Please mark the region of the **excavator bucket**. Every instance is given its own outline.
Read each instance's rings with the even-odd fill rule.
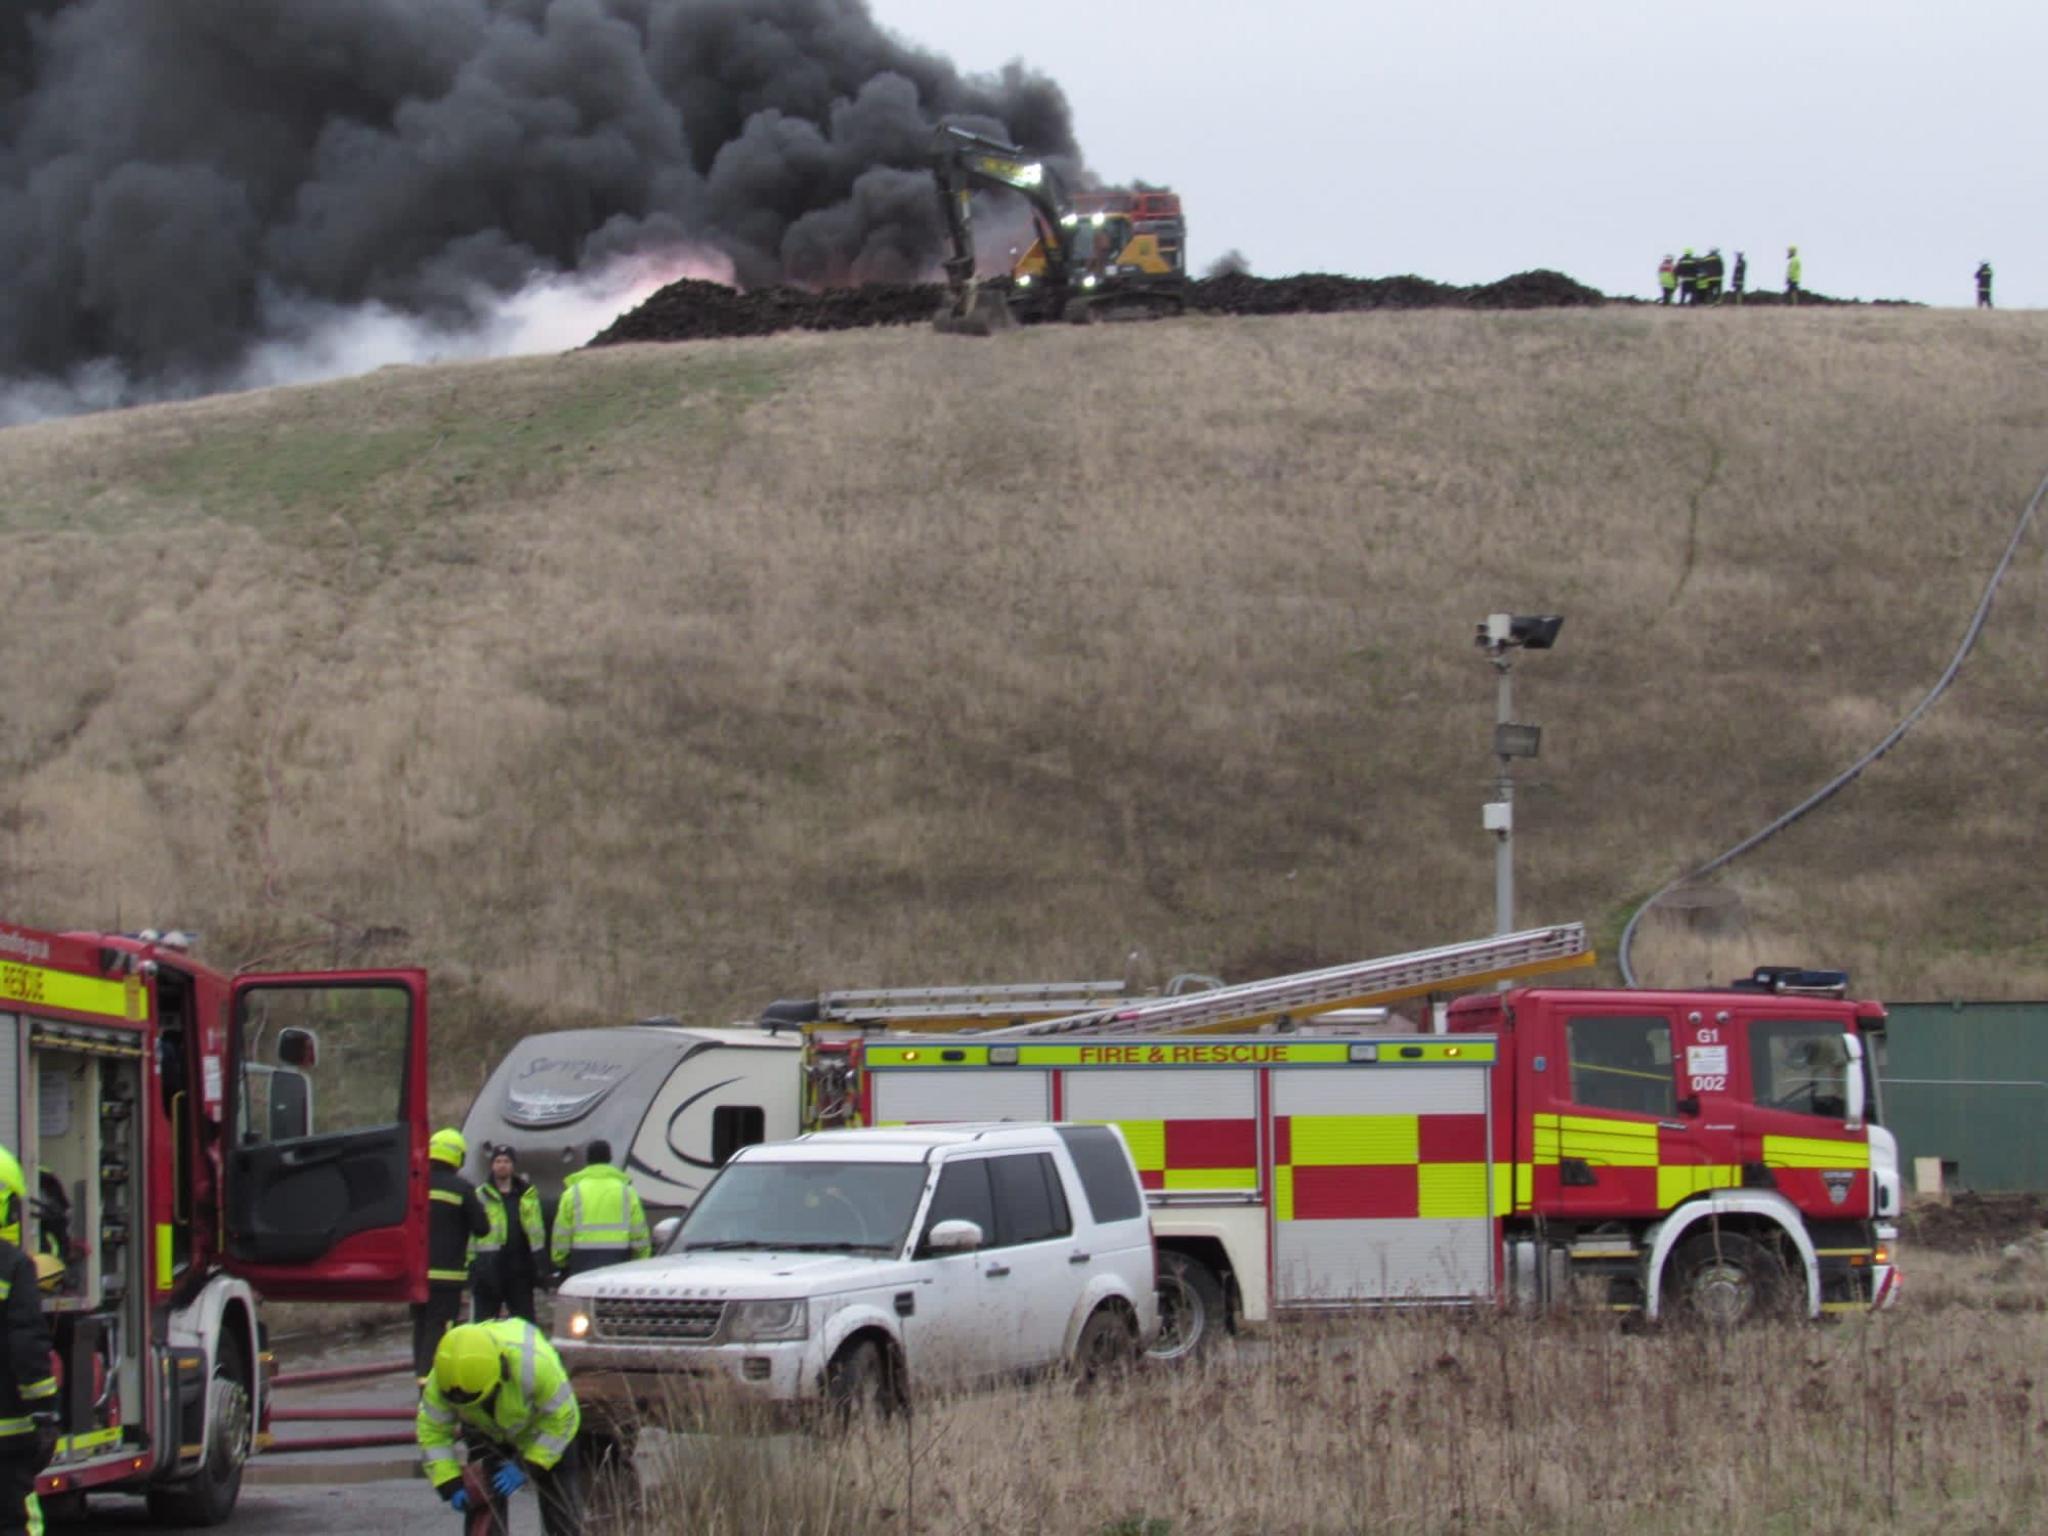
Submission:
[[[949,307],[938,315],[934,322],[935,330],[945,334],[987,336],[1014,328],[1017,322],[1010,309],[1006,296],[999,291],[977,287],[971,293],[964,308]]]

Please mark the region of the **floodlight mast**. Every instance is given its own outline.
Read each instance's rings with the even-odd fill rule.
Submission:
[[[1493,799],[1482,807],[1482,828],[1495,835],[1496,934],[1514,932],[1513,817],[1514,792],[1513,765],[1515,757],[1536,757],[1540,750],[1540,728],[1514,722],[1511,671],[1514,652],[1519,649],[1541,650],[1552,648],[1563,621],[1562,615],[1517,615],[1495,612],[1478,624],[1475,642],[1485,653],[1497,676],[1497,699],[1494,747],[1498,765]]]

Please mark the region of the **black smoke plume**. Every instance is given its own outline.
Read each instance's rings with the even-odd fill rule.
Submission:
[[[57,380],[112,372],[132,397],[219,388],[259,343],[287,342],[316,317],[369,305],[454,328],[541,274],[583,271],[612,257],[682,245],[722,253],[743,285],[907,280],[926,273],[944,236],[927,166],[933,124],[952,117],[1056,157],[1075,153],[1067,104],[1056,84],[1017,65],[979,78],[880,29],[861,0],[0,0],[0,380]]]

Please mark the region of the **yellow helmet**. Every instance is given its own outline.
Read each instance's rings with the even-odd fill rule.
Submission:
[[[466,1141],[460,1131],[453,1128],[445,1128],[434,1133],[430,1139],[429,1148],[430,1158],[443,1162],[458,1169],[466,1159],[467,1151]]]
[[[432,1372],[433,1382],[445,1398],[458,1403],[475,1402],[488,1394],[501,1381],[502,1359],[497,1342],[482,1324],[467,1324],[453,1327],[442,1337],[435,1351]]]

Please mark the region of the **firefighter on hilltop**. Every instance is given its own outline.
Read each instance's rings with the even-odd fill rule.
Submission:
[[[0,1237],[0,1308],[4,1308],[6,1371],[0,1374],[0,1536],[40,1536],[44,1526],[35,1488],[37,1476],[47,1464],[57,1439],[57,1385],[51,1370],[51,1338],[42,1312],[37,1266],[19,1245],[21,1214],[27,1203],[26,1180],[13,1153],[0,1147],[0,1195],[7,1206],[3,1222],[12,1229],[10,1235]]]
[[[459,1171],[466,1157],[466,1141],[458,1130],[446,1128],[434,1133],[428,1145],[431,1166],[428,1235],[428,1301],[412,1306],[414,1371],[423,1385],[433,1366],[438,1341],[458,1319],[469,1278],[469,1250],[472,1239],[486,1236],[490,1222],[473,1186]]]
[[[583,1525],[581,1470],[571,1450],[580,1428],[580,1410],[558,1354],[534,1325],[520,1318],[456,1326],[439,1341],[415,1419],[417,1438],[426,1478],[458,1514],[471,1514],[479,1493],[465,1478],[461,1447],[465,1443],[479,1470],[498,1533],[507,1530],[507,1501],[530,1482],[538,1493],[545,1536],[581,1536]]]
[[[612,1151],[609,1142],[601,1139],[588,1143],[585,1167],[566,1179],[556,1213],[550,1250],[555,1267],[566,1277],[618,1263],[651,1256],[652,1248],[643,1202],[628,1177],[611,1164]]]

